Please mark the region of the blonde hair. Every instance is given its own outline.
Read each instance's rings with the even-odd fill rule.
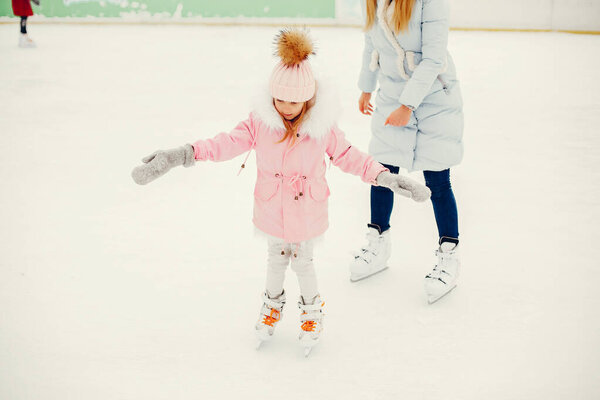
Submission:
[[[291,137],[290,146],[294,144],[296,139],[296,134],[298,129],[302,122],[307,111],[307,102],[305,102],[302,107],[300,114],[292,120],[288,120],[277,110],[278,113],[282,119],[286,132],[282,139],[276,143],[281,143],[285,141]],[[275,102],[275,99],[272,101]]]
[[[275,105],[275,99],[273,99],[273,105],[282,119],[286,132],[283,138],[276,143],[281,143],[285,141],[291,137],[290,146],[294,144],[297,136],[296,136],[298,129],[301,125],[305,117],[309,110],[313,107],[316,102],[316,94],[317,88],[316,86],[315,94],[312,98],[304,103],[301,111],[299,115],[292,120],[287,120],[279,111]]]
[[[412,14],[413,5],[415,0],[396,0],[392,21],[392,28],[395,34],[398,34],[402,31],[406,31]],[[377,0],[366,0],[366,18],[365,31],[369,30],[373,26],[376,14],[377,6]]]

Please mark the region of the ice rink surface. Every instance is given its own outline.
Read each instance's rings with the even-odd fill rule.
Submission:
[[[159,148],[169,148],[229,130],[248,115],[255,86],[271,71],[273,27],[142,26],[30,24],[29,31],[39,48],[17,49],[18,25],[0,25],[0,222],[0,400],[221,399],[443,399],[447,400],[600,399],[600,261],[596,238],[600,217],[600,36],[541,33],[451,32],[449,47],[457,65],[465,103],[465,159],[451,174],[459,208],[463,268],[458,288],[431,307],[426,302],[421,279],[433,267],[437,233],[431,206],[397,198],[392,220],[393,250],[389,271],[352,285],[347,268],[352,252],[362,246],[369,216],[369,188],[358,179],[331,167],[330,228],[316,251],[315,262],[327,313],[322,341],[307,360],[298,344],[297,282],[291,270],[285,283],[289,300],[273,341],[256,352],[253,333],[265,277],[266,246],[251,224],[255,163],[252,155],[242,176],[236,176],[242,157],[229,162],[198,164],[192,169],[177,169],[148,186],[135,186],[129,173],[142,157]],[[356,28],[312,28],[318,54],[314,65],[338,85],[344,112],[339,124],[353,144],[366,151],[370,135],[368,118],[357,112],[357,79],[362,49],[362,33]]]

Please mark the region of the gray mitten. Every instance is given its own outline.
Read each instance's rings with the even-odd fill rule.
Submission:
[[[144,185],[167,173],[173,167],[181,165],[185,167],[190,167],[194,165],[195,159],[193,147],[189,144],[177,148],[166,150],[159,150],[142,159],[144,164],[134,168],[131,174],[134,180],[137,184]]]
[[[386,187],[396,193],[414,200],[418,202],[423,202],[430,198],[431,192],[429,188],[408,177],[397,174],[393,174],[388,171],[383,171],[376,177],[377,185]]]

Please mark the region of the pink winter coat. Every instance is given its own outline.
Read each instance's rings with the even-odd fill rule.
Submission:
[[[325,176],[328,160],[346,172],[360,176],[363,181],[376,186],[376,176],[387,169],[366,154],[353,147],[345,138],[343,133],[334,122],[338,115],[330,109],[324,88],[320,87],[316,103],[306,116],[293,146],[288,141],[277,143],[286,133],[281,118],[273,106],[271,98],[266,96],[257,108],[231,132],[220,134],[211,139],[197,141],[193,145],[196,160],[226,161],[252,149],[256,151],[257,177],[254,193],[254,213],[253,222],[258,229],[269,235],[283,239],[289,243],[298,243],[318,236],[324,233],[328,227],[328,199],[330,192]]]

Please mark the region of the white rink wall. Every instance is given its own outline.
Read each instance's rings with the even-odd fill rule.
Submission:
[[[596,0],[451,0],[451,23],[453,27],[478,28],[532,29],[600,31],[600,1]]]
[[[513,29],[560,30],[593,31],[600,31],[600,0],[449,0],[451,12],[451,26],[455,28]],[[336,0],[336,19],[351,23],[361,24],[360,0]]]

